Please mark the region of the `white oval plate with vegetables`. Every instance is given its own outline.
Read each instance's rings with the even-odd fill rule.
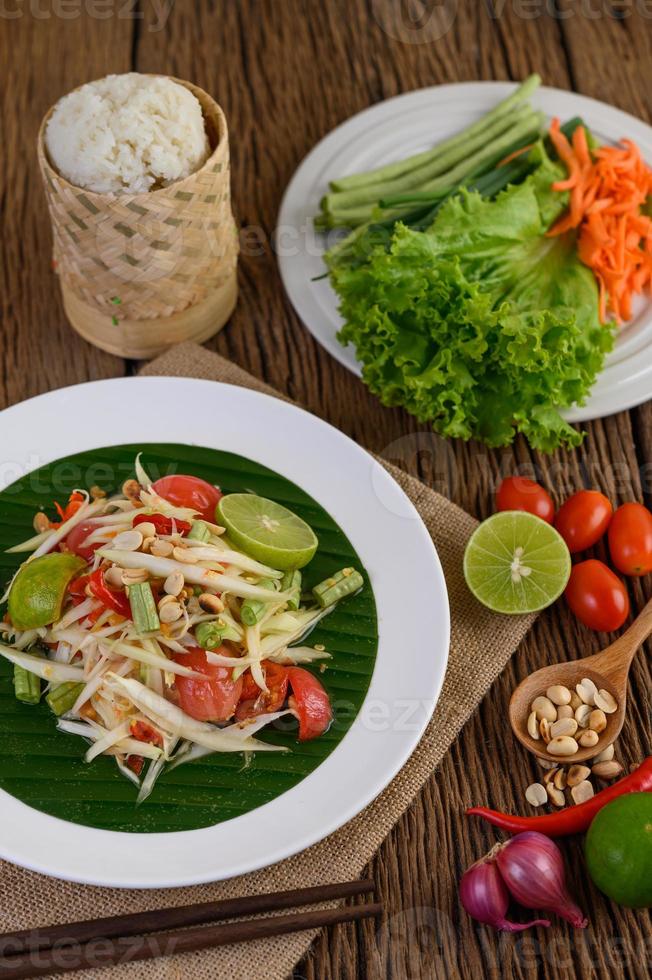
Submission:
[[[387,785],[415,748],[439,698],[448,656],[449,614],[445,582],[433,543],[413,506],[384,469],[347,437],[304,411],[271,397],[228,385],[189,379],[150,378],[101,381],[48,393],[1,413],[0,528],[5,539],[1,565],[5,582],[18,566],[2,615],[0,797],[2,807],[0,856],[18,864],[61,878],[116,887],[170,887],[226,878],[274,863],[315,843],[352,818]],[[134,465],[132,448],[143,450]]]
[[[359,113],[330,133],[311,151],[298,168],[286,190],[278,218],[277,250],[283,283],[292,305],[315,338],[346,368],[361,375],[361,365],[353,345],[343,346],[336,337],[345,322],[338,311],[338,297],[325,273],[324,253],[342,237],[339,230],[324,232],[313,226],[324,196],[329,193],[329,182],[344,177],[344,196],[331,197],[329,204],[335,216],[341,200],[340,220],[333,223],[341,225],[347,214],[360,215],[354,184],[347,184],[350,177],[424,152],[477,122],[517,89],[512,83],[482,82],[437,86],[394,97]],[[580,422],[630,408],[648,399],[652,380],[652,303],[639,295],[634,302],[632,317],[622,327],[584,405],[571,404],[560,412],[567,421]],[[635,141],[645,161],[652,162],[652,127],[612,106],[572,93],[543,86],[529,96],[532,109],[541,111],[544,128],[554,116],[564,121],[579,117],[599,144],[614,144],[623,138]],[[393,377],[377,388],[394,404],[400,400],[389,391]],[[523,127],[514,113],[515,134],[523,137]],[[511,145],[509,139],[503,140],[503,149]],[[396,193],[396,182],[386,185]],[[475,146],[482,151],[481,138]],[[421,407],[415,395],[415,409]]]

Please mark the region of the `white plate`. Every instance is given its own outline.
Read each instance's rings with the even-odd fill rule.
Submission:
[[[346,436],[321,420],[278,399],[233,386],[192,379],[142,378],[101,381],[55,391],[0,412],[0,490],[27,472],[61,457],[102,446],[143,442],[191,443],[241,454],[280,473],[309,493],[330,513],[350,539],[370,575],[378,611],[379,639],[377,659],[369,691],[356,721],[332,754],[303,781],[265,806],[210,828],[169,834],[129,834],[93,829],[47,816],[0,790],[0,856],[23,866],[61,878],[116,887],[171,887],[227,878],[272,864],[317,842],[352,818],[383,790],[414,750],[438,700],[446,668],[449,640],[449,610],[444,576],[432,541],[412,504],[383,468]],[[191,417],[205,422],[194,430],[188,427]],[[228,419],[228,424],[210,425],[210,419]]]
[[[337,298],[327,279],[310,281],[324,272],[325,238],[313,231],[312,220],[331,179],[380,166],[424,150],[467,126],[515,90],[512,83],[479,82],[438,86],[411,92],[380,103],[352,117],[329,134],[303,160],[287,188],[279,213],[276,246],[282,279],[290,301],[313,336],[344,366],[359,375],[361,370],[352,347],[342,348],[335,336],[343,323],[337,311]],[[652,389],[652,303],[645,301],[638,305],[635,318],[622,332],[586,404],[564,413],[570,421],[584,421],[627,409],[647,400]],[[550,117],[581,117],[601,142],[615,142],[625,136],[638,143],[645,158],[652,162],[652,128],[635,117],[596,100],[564,91],[545,87],[538,90],[530,101]]]

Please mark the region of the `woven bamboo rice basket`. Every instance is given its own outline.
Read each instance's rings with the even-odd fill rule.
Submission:
[[[53,265],[59,276],[65,310],[73,328],[91,343],[114,354],[130,358],[149,358],[184,340],[204,341],[221,329],[233,311],[237,296],[236,273],[238,246],[237,232],[231,210],[228,131],[223,111],[208,94],[191,83],[174,79],[192,92],[200,102],[212,153],[201,169],[167,187],[133,195],[98,194],[72,185],[53,168],[45,149],[44,132],[52,110],[44,118],[38,136],[38,157],[53,229],[54,246]]]

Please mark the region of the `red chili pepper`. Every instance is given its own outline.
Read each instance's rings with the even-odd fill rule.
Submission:
[[[131,735],[134,739],[161,747],[163,746],[163,736],[154,727],[141,720],[133,720],[130,725],[130,731]]]
[[[99,599],[104,605],[127,619],[131,618],[131,609],[128,598],[124,592],[116,592],[110,589],[105,583],[102,569],[97,569],[90,577],[90,589],[95,597]]]
[[[68,587],[68,592],[76,605],[80,604],[86,597],[85,591],[90,581],[90,575],[84,575],[76,578],[71,581]]]
[[[158,534],[168,535],[176,532],[183,536],[187,534],[191,529],[191,524],[185,521],[160,514],[139,514],[134,517],[132,524],[133,527],[145,522],[152,523],[155,527]]]
[[[58,513],[61,518],[61,522],[50,522],[50,527],[54,529],[59,528],[61,524],[70,519],[77,512],[84,502],[85,498],[80,492],[74,491],[70,496],[66,507],[62,508],[60,504],[55,501],[55,507]]]
[[[650,756],[634,772],[606,788],[584,803],[561,811],[540,816],[524,817],[506,814],[484,807],[472,807],[466,811],[466,815],[478,815],[494,825],[511,833],[519,833],[525,831],[536,831],[548,837],[559,837],[585,832],[598,812],[608,803],[623,795],[634,792],[652,792],[652,756]]]

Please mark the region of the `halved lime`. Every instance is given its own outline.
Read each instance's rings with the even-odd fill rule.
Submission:
[[[520,511],[506,511],[494,515],[481,523],[469,540],[464,557],[464,575],[470,590],[481,603],[497,612],[515,614],[534,612],[549,606],[563,591],[570,577],[571,563],[569,551],[560,534],[549,524],[534,515]]]
[[[310,526],[286,507],[268,499],[247,493],[235,493],[222,497],[217,508],[217,518],[226,528],[230,539],[236,546],[255,559],[280,570],[296,569],[305,566],[313,558],[318,546],[318,539]]]

